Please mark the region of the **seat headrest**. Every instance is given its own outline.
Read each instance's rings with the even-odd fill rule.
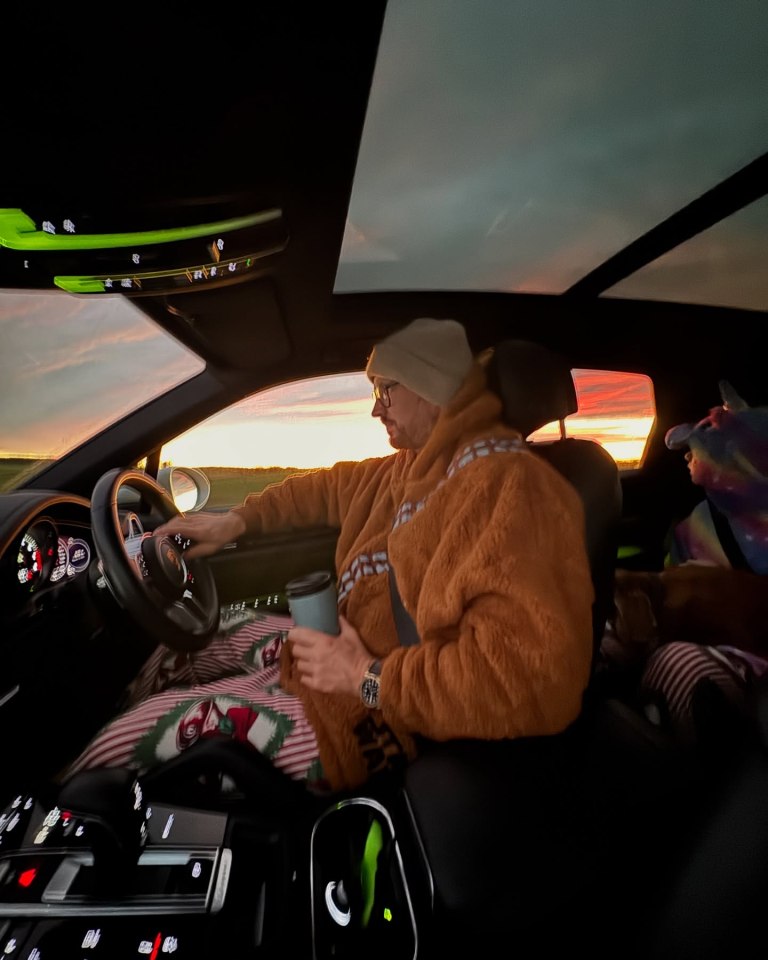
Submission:
[[[488,385],[502,398],[504,419],[510,425],[520,430],[525,438],[549,422],[562,420],[579,409],[569,362],[562,356],[535,342],[511,339],[500,342],[495,346],[487,365]]]

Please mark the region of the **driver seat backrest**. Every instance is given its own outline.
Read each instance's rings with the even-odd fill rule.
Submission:
[[[617,890],[630,889],[612,860],[614,848],[627,856],[619,865],[636,863],[637,820],[647,821],[646,800],[658,781],[672,782],[665,765],[660,777],[652,776],[661,760],[647,734],[647,720],[608,701],[600,691],[593,671],[579,718],[560,734],[491,741],[472,739],[429,743],[403,775],[409,814],[429,868],[439,937],[446,956],[469,952],[484,954],[483,946],[507,937],[526,956],[547,956],[564,950],[545,941],[585,919],[592,924],[592,906]],[[567,479],[580,495],[584,508],[586,546],[594,588],[593,615],[593,667],[611,607],[622,504],[619,471],[612,457],[596,441],[565,437],[565,419],[577,411],[578,403],[570,362],[537,342],[505,339],[485,359],[488,384],[502,399],[504,421],[521,432],[534,454],[545,459]],[[553,421],[560,424],[560,437],[551,442],[531,443],[531,433]],[[634,814],[626,815],[631,799]]]
[[[530,449],[550,463],[574,486],[582,500],[585,516],[585,536],[595,593],[593,605],[593,643],[596,656],[613,602],[614,573],[622,504],[622,495],[618,469],[614,460],[597,441],[566,437],[564,419],[578,410],[578,401],[570,364],[565,357],[538,343],[525,340],[509,339],[496,344],[486,364],[489,387],[500,396],[503,406],[503,417],[508,424],[518,429],[526,439],[535,431],[551,422],[559,422],[560,438],[551,442],[529,443]]]

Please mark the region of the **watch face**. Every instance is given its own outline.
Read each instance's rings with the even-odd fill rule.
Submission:
[[[365,705],[369,707],[377,707],[379,699],[379,679],[375,677],[366,677],[361,684],[361,697]]]

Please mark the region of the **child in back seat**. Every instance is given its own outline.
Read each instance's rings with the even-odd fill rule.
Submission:
[[[696,424],[683,424],[668,430],[665,441],[669,449],[685,449],[692,482],[703,489],[706,497],[673,530],[665,570],[659,573],[617,570],[614,613],[603,643],[603,661],[620,663],[647,656],[639,680],[639,697],[647,715],[683,743],[692,744],[722,732],[717,727],[727,719],[739,721],[748,711],[750,690],[757,679],[768,673],[768,583],[763,578],[768,572],[768,407],[749,407],[726,381],[720,381],[722,403]]]

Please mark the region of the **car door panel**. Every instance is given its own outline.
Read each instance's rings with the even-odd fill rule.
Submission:
[[[222,605],[270,595],[282,598],[286,582],[294,578],[316,570],[329,570],[335,575],[335,551],[339,530],[331,527],[315,527],[306,529],[271,535],[233,545],[211,558],[210,562]]]

